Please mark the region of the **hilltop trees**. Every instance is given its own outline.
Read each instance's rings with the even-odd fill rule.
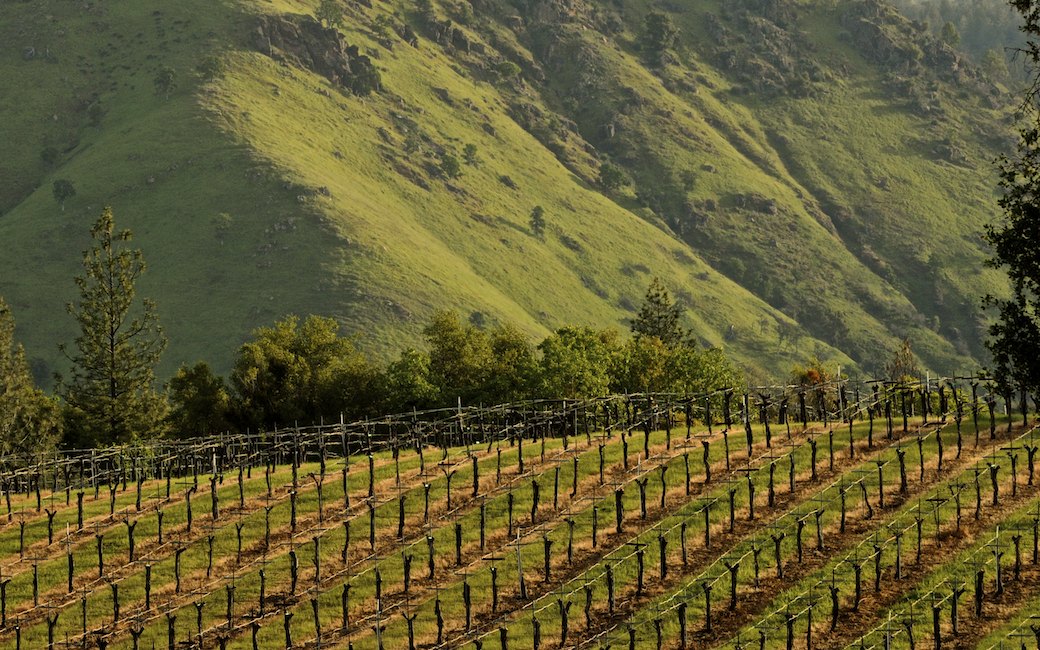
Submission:
[[[72,352],[61,346],[72,365],[69,378],[58,376],[58,392],[66,404],[66,440],[72,444],[92,446],[130,441],[159,435],[163,431],[166,401],[155,389],[154,371],[167,342],[157,317],[155,304],[149,300],[135,301],[137,281],[146,267],[140,250],[125,248],[132,237],[129,230],[116,232],[113,211],[105,207],[91,230],[92,245],[83,256],[84,274],[75,279],[81,297],[66,307],[77,323],[80,331]]]
[[[46,395],[34,385],[23,347],[14,343],[14,320],[6,303],[0,297],[0,455],[19,454],[31,454],[51,449],[60,438],[61,430],[60,410],[57,403]]]

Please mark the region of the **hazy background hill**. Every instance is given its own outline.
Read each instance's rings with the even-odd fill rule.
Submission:
[[[132,228],[151,268],[139,288],[156,299],[171,340],[164,370],[202,357],[223,372],[249,331],[289,313],[335,315],[376,357],[387,358],[415,342],[432,311],[450,306],[477,323],[513,322],[534,336],[569,323],[625,326],[655,274],[689,307],[689,325],[705,344],[723,346],[756,375],[780,375],[809,354],[875,372],[905,336],[932,370],[971,369],[982,356],[980,296],[1003,289],[999,275],[982,267],[981,225],[995,216],[995,156],[1013,147],[1014,78],[993,76],[923,23],[878,0],[700,0],[685,2],[522,0],[348,2],[340,37],[317,26],[312,17],[318,1],[254,0],[98,1],[20,0],[0,7],[0,141],[7,145],[0,161],[0,293],[9,301],[38,376],[62,366],[56,345],[71,338],[72,321],[64,313],[90,224],[105,203],[114,206],[119,225]],[[55,179],[71,180],[77,191],[62,210],[51,193]],[[650,11],[663,13],[678,35],[646,29]],[[605,162],[621,171],[621,186],[605,189],[599,172]],[[544,208],[547,230],[539,237],[528,224],[534,207]],[[382,79],[378,92],[358,95],[371,80],[369,61]],[[174,86],[158,87],[156,78],[173,71]]]

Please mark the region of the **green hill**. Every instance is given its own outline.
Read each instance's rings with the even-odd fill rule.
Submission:
[[[1003,288],[999,274],[982,268],[981,225],[995,216],[993,158],[1013,142],[1007,89],[988,82],[972,65],[881,1],[699,0],[685,3],[565,0],[426,2],[348,2],[341,31],[325,31],[312,18],[317,2],[261,0],[95,1],[28,0],[5,3],[0,28],[0,207],[0,284],[39,375],[61,366],[56,343],[71,339],[72,320],[64,315],[90,224],[105,203],[114,207],[119,225],[132,228],[150,266],[139,291],[156,299],[171,341],[164,371],[203,357],[224,371],[249,331],[291,312],[334,315],[378,358],[415,344],[430,313],[446,306],[484,322],[509,321],[538,337],[560,324],[625,325],[655,274],[689,307],[689,325],[705,344],[723,346],[755,374],[785,374],[793,362],[811,355],[876,371],[905,336],[930,368],[946,372],[973,367],[983,354],[979,297]],[[650,53],[644,22],[650,10],[662,10],[679,31],[673,47]],[[622,169],[632,183],[606,193],[597,179],[604,160]],[[70,179],[78,192],[61,209],[50,191],[55,180]],[[527,223],[534,206],[544,207],[548,229],[539,238]],[[451,156],[463,162],[457,179],[444,174],[442,163]],[[378,92],[357,95],[371,79],[372,65],[382,81]],[[156,77],[169,70],[173,88],[157,87]]]

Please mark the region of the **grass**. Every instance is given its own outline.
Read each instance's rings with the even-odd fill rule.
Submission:
[[[945,112],[938,123],[914,115],[888,87],[886,75],[834,34],[843,10],[805,4],[797,24],[817,41],[817,60],[849,69],[814,98],[765,100],[733,93],[740,81],[717,64],[701,18],[722,5],[707,1],[673,16],[685,36],[678,62],[661,72],[649,69],[637,47],[645,2],[628,2],[615,49],[597,33],[563,21],[560,61],[539,50],[541,24],[518,34],[506,26],[509,10],[493,4],[464,29],[486,54],[447,51],[419,26],[418,49],[395,39],[391,50],[376,40],[374,19],[395,13],[417,21],[406,3],[352,8],[342,33],[382,70],[385,92],[363,99],[341,94],[312,72],[276,63],[249,44],[257,14],[310,11],[312,3],[189,0],[174,7],[153,1],[89,8],[41,0],[8,7],[0,75],[17,92],[4,95],[0,136],[11,144],[0,167],[0,234],[14,253],[0,259],[0,284],[40,378],[65,367],[56,345],[72,338],[72,321],[62,316],[90,223],[103,204],[113,204],[119,225],[132,228],[149,264],[139,293],[156,298],[172,344],[159,374],[167,376],[180,364],[204,358],[224,373],[251,330],[290,313],[335,315],[374,357],[385,360],[418,341],[425,319],[444,306],[518,325],[534,339],[565,323],[624,327],[651,277],[658,275],[690,308],[687,324],[704,344],[722,346],[755,376],[782,375],[812,353],[848,367],[877,368],[901,338],[909,336],[926,364],[941,371],[967,367],[979,356],[976,298],[1003,287],[996,273],[981,270],[977,226],[992,214],[994,140],[1006,141],[1002,112],[937,81]],[[694,187],[680,192],[692,206],[714,199],[719,207],[696,227],[670,206],[654,214],[636,197],[674,190],[688,171]],[[593,185],[603,155],[624,165],[637,184],[613,197]],[[526,67],[522,83],[507,85],[483,70],[500,53],[515,52]],[[449,183],[435,172],[442,153],[460,153],[475,144],[478,161]],[[955,132],[972,165],[952,165],[933,161],[932,144]],[[578,53],[602,69],[595,96],[574,105],[570,91],[584,83]],[[776,201],[775,216],[734,207],[734,197],[752,193]],[[168,100],[155,94],[152,81],[161,65],[176,70],[177,86]],[[57,178],[70,178],[78,191],[62,213],[49,192]],[[544,207],[549,228],[544,239],[533,236],[526,221],[535,205]],[[525,105],[547,117],[526,129],[512,117]],[[61,152],[53,168],[39,157],[51,145]],[[22,59],[23,41],[50,58]],[[618,122],[614,140],[601,137],[607,120]],[[96,127],[87,108],[97,101],[103,110]]]

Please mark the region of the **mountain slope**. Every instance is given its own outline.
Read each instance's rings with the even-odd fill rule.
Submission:
[[[639,48],[647,2],[613,4],[555,1],[348,5],[341,38],[318,27],[310,17],[317,2],[150,1],[76,4],[34,0],[4,6],[11,19],[0,22],[0,77],[13,92],[0,94],[0,140],[17,143],[0,163],[0,293],[10,302],[38,371],[60,366],[54,346],[70,337],[71,322],[61,316],[90,222],[105,202],[114,205],[119,225],[133,228],[150,266],[140,292],[156,298],[172,341],[165,368],[203,357],[226,371],[234,348],[252,329],[290,312],[333,314],[375,354],[384,358],[417,341],[424,321],[437,308],[452,307],[480,322],[512,321],[536,337],[564,323],[624,325],[653,275],[659,275],[690,308],[689,324],[706,344],[723,345],[754,373],[779,375],[810,354],[875,370],[900,338],[909,336],[929,366],[946,371],[969,367],[979,355],[977,296],[1001,289],[998,277],[980,270],[979,224],[991,216],[993,173],[987,162],[1007,141],[1003,109],[980,92],[985,82],[926,60],[929,52],[958,61],[953,51],[928,49],[927,38],[877,2],[803,3],[701,1],[668,8],[681,39],[661,62]],[[922,51],[917,68],[904,70],[858,40],[864,22],[890,34],[893,44]],[[596,184],[603,159],[626,169],[633,186],[607,195]],[[383,79],[380,92],[358,97],[346,89],[367,71],[366,54]],[[78,191],[62,213],[51,195],[51,182],[70,178]],[[457,179],[441,172],[445,157],[463,158],[468,144],[476,154]],[[549,226],[543,238],[532,233],[527,220],[534,206],[543,206]],[[168,97],[152,82],[165,66],[178,82]],[[941,108],[923,113],[912,100],[920,94]]]

